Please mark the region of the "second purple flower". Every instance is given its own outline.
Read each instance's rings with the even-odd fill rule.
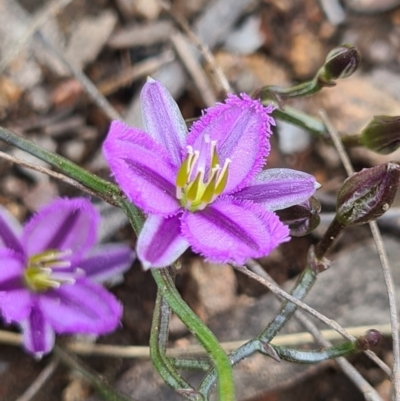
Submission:
[[[104,145],[104,154],[119,185],[133,203],[149,214],[138,239],[137,254],[145,268],[164,267],[174,262],[189,246],[209,260],[222,263],[227,262],[244,263],[247,258],[265,256],[281,243],[289,240],[289,230],[273,212],[305,201],[313,194],[318,186],[314,177],[305,173],[288,169],[261,170],[270,149],[269,139],[274,121],[270,115],[273,107],[263,107],[260,102],[245,95],[228,97],[226,101],[209,108],[187,133],[186,125],[177,105],[165,87],[157,81],[149,79],[142,91],[141,98],[145,132],[136,128],[131,128],[118,121],[113,122]]]

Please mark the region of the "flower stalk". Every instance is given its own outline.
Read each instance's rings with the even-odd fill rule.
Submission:
[[[277,100],[279,102],[286,99],[308,96],[321,90],[326,87],[331,87],[336,85],[335,80],[346,78],[352,75],[357,69],[361,59],[360,55],[357,49],[351,45],[345,44],[335,48],[328,53],[324,65],[318,71],[312,80],[288,88],[284,88],[277,86],[267,86],[261,89],[256,95],[260,97],[263,101],[270,100]]]
[[[153,316],[150,340],[150,356],[154,366],[162,378],[168,385],[187,399],[194,401],[200,401],[204,399],[187,381],[180,376],[171,360],[167,357],[165,352],[168,339],[169,323],[171,310],[168,304],[163,297],[159,289],[157,293],[156,303]]]
[[[202,344],[215,366],[218,379],[218,388],[219,400],[224,401],[234,401],[234,391],[232,369],[229,359],[212,332],[208,329],[200,319],[189,307],[182,299],[175,286],[172,278],[167,269],[153,269],[152,274],[162,295],[168,303],[172,310],[185,324],[192,333],[198,340]]]

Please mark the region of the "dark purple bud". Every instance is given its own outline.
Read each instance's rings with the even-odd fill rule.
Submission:
[[[320,218],[319,214],[321,210],[321,204],[315,197],[311,197],[306,201],[300,204],[292,206],[288,208],[277,211],[276,212],[282,222],[283,223],[289,226],[291,236],[304,236],[316,228],[320,222]]]
[[[383,336],[378,330],[372,329],[367,331],[364,335],[365,336],[359,337],[356,341],[356,345],[358,349],[364,351],[372,348],[377,346],[380,342],[382,340]]]
[[[318,74],[318,79],[326,83],[339,79],[346,78],[353,74],[359,66],[361,59],[360,53],[358,51],[354,46],[347,44],[343,44],[331,50],[327,55],[324,66],[320,70]]]
[[[389,154],[400,148],[400,116],[374,116],[374,117],[364,130],[361,132],[360,139],[360,143],[367,148],[381,154]]]
[[[364,169],[354,174],[345,180],[338,194],[337,201],[337,220],[344,225],[354,225],[367,223],[378,218],[386,212],[392,204],[399,186],[400,174],[400,164],[396,162],[389,162],[389,163],[369,168]]]

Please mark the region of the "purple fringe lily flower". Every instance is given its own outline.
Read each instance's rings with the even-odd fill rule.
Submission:
[[[55,333],[75,334],[80,333],[103,334],[115,330],[119,323],[122,312],[122,306],[111,293],[98,284],[127,270],[133,261],[134,254],[127,245],[111,244],[95,246],[100,215],[88,200],[81,198],[75,199],[58,199],[43,208],[22,227],[5,209],[0,208],[0,309],[5,322],[19,324],[23,332],[23,344],[27,351],[38,357],[51,351],[55,340]]]
[[[189,246],[209,260],[220,263],[231,262],[242,264],[248,258],[265,256],[281,243],[289,240],[289,230],[273,212],[303,202],[313,194],[318,186],[314,177],[305,173],[287,169],[273,169],[262,171],[264,160],[270,149],[269,139],[274,121],[270,114],[273,110],[272,106],[265,107],[245,94],[238,96],[230,95],[224,103],[219,103],[207,110],[198,121],[193,124],[189,133],[177,105],[165,87],[154,79],[149,79],[142,90],[141,99],[145,131],[129,127],[118,121],[112,122],[104,147],[104,153],[117,182],[131,201],[147,213],[148,217],[138,238],[137,254],[145,268],[164,267],[174,262]]]

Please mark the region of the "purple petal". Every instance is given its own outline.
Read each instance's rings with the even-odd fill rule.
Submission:
[[[57,333],[84,333],[101,334],[110,332],[116,329],[119,323],[122,313],[122,306],[111,293],[96,283],[92,283],[88,280],[84,279],[79,279],[74,285],[62,285],[59,289],[40,294],[39,300],[39,304],[46,318]]]
[[[0,205],[0,246],[4,246],[15,251],[16,252],[22,254],[24,253],[23,248],[19,240],[22,232],[22,227],[19,223],[5,208]]]
[[[24,265],[20,255],[16,254],[9,250],[3,249],[0,252],[0,307],[1,313],[7,322],[18,321],[27,317],[30,311],[31,305],[31,296],[29,292],[25,287],[22,280]]]
[[[89,200],[83,198],[67,199],[59,198],[43,208],[26,224],[21,242],[25,245],[27,253],[31,255],[51,249],[61,250],[72,250],[72,259],[79,260],[85,252],[89,249],[96,243],[97,231],[100,216],[98,212]]]
[[[24,269],[24,261],[23,257],[19,254],[14,252],[15,251],[8,249],[4,248],[0,250],[0,291],[2,291],[2,283],[7,282],[11,280],[16,277],[22,277]]]
[[[264,163],[264,159],[268,154],[270,149],[269,140],[271,133],[270,126],[275,121],[267,114],[272,112],[272,107],[264,108],[258,100],[253,100],[244,93],[241,97],[230,95],[225,103],[211,107],[198,121],[193,124],[188,138],[188,144],[197,150],[201,149],[202,138],[206,135],[212,140],[217,140],[217,151],[221,167],[227,158],[231,159],[228,180],[225,192],[226,194],[242,186],[260,170]]]
[[[144,126],[146,130],[156,142],[163,146],[166,151],[170,154],[175,166],[179,166],[182,161],[182,152],[185,147],[187,132],[187,128],[185,122],[175,101],[165,87],[159,82],[152,79],[148,79],[141,92],[141,102]]]
[[[176,198],[176,190],[175,183],[177,171],[173,166],[170,155],[158,144],[151,138],[140,130],[131,128],[118,121],[114,121],[111,125],[109,133],[104,145],[103,151],[117,182],[132,202],[137,206],[149,213],[156,213],[162,215],[174,214],[180,207],[179,203]]]
[[[150,215],[146,221],[139,236],[137,246],[137,251],[138,257],[141,261],[144,269],[153,268],[165,267],[176,261],[181,254],[187,249],[189,245],[185,238],[182,237],[180,227],[180,215],[164,218],[154,215]]]
[[[249,200],[261,204],[271,211],[279,210],[302,203],[311,197],[320,186],[312,175],[299,171],[288,169],[268,169],[259,173],[248,186],[235,193],[234,197],[238,199]]]
[[[104,282],[117,276],[123,273],[129,269],[135,257],[135,254],[132,249],[125,245],[113,244],[105,244],[97,247],[90,251],[84,259],[77,266],[85,271],[88,278],[99,283]]]
[[[32,309],[28,318],[19,324],[23,331],[23,345],[28,352],[33,354],[37,357],[40,358],[51,351],[54,345],[55,339],[55,334],[53,329],[36,303]]]
[[[244,201],[239,201],[229,197],[225,197],[217,201],[203,210],[195,213],[187,212],[182,219],[182,233],[195,251],[201,254],[211,261],[221,263],[231,262],[242,264],[250,257],[261,257],[267,255],[281,243],[289,240],[289,229],[281,223],[276,215],[253,203]]]

